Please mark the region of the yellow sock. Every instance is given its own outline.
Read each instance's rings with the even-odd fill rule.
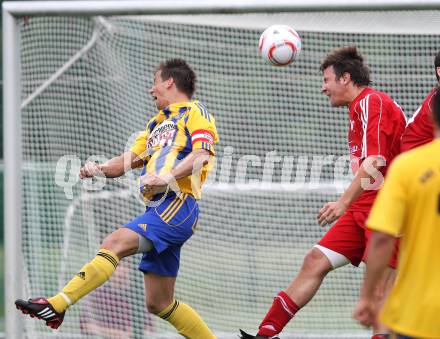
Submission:
[[[108,250],[101,248],[95,258],[90,262],[84,265],[76,276],[66,284],[62,291],[53,297],[48,299],[49,302],[57,312],[63,312],[71,305],[76,303],[81,298],[97,288],[109,279],[115,270],[119,262],[119,258],[115,254]]]
[[[179,334],[183,336],[188,339],[216,339],[215,335],[211,331],[206,324],[197,313],[197,312],[188,305],[180,302],[175,299],[168,307],[158,314],[158,316],[172,324],[177,330]]]

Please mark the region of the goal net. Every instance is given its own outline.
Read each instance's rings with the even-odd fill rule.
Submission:
[[[332,48],[355,43],[371,65],[374,86],[391,94],[408,115],[412,114],[435,83],[432,60],[440,45],[439,25],[440,10],[427,11],[315,12],[273,14],[77,17],[53,17],[33,16],[20,18],[22,162],[22,246],[21,250],[24,296],[52,296],[94,255],[105,236],[143,211],[135,193],[136,173],[130,173],[120,180],[79,182],[76,177],[79,164],[92,156],[97,160],[108,159],[123,152],[156,110],[148,93],[156,66],[166,58],[181,57],[194,67],[198,76],[197,96],[215,116],[220,137],[216,167],[203,191],[198,231],[183,248],[180,273],[175,297],[192,305],[220,338],[235,338],[239,328],[255,331],[277,292],[286,287],[298,270],[306,253],[325,232],[316,222],[317,211],[325,203],[335,199],[350,179],[346,140],[348,121],[346,110],[330,108],[327,97],[321,95],[320,61]],[[49,331],[42,323],[29,319],[24,319],[24,337],[32,338],[176,338],[175,330],[162,320],[147,314],[144,301],[143,276],[137,269],[139,256],[125,259],[111,281],[80,301],[69,310],[59,331]],[[317,295],[284,330],[284,338],[366,338],[367,333],[350,318],[357,298],[363,270],[347,266],[329,274]],[[258,37],[267,26],[279,23],[292,25],[303,38],[303,51],[294,65],[279,68],[265,64],[258,54]]]

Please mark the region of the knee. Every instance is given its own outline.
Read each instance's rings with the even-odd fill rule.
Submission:
[[[117,254],[118,250],[121,246],[121,239],[118,237],[113,233],[109,235],[102,241],[101,247],[109,250]]]
[[[121,259],[126,256],[126,251],[127,247],[125,242],[123,238],[119,236],[114,232],[106,237],[103,241],[101,245],[101,248],[107,249],[115,254]]]
[[[151,301],[147,301],[146,305],[147,307],[148,312],[153,314],[157,315],[162,311],[157,303],[155,303]]]
[[[113,252],[121,259],[122,258],[133,254],[137,252],[138,247],[139,243],[138,236],[135,232],[122,228],[120,228],[106,237],[101,244],[101,248],[103,248]]]
[[[150,301],[147,300],[146,305],[148,312],[155,315],[158,315],[170,305],[170,303],[163,303],[152,300]]]
[[[314,248],[308,252],[305,257],[303,261],[302,267],[301,269],[309,274],[314,275],[325,276],[328,272],[332,270],[332,267],[329,261],[322,252],[315,248]]]

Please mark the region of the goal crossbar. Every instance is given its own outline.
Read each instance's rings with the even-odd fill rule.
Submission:
[[[262,12],[266,13],[277,12],[308,11],[388,10],[415,10],[438,9],[440,5],[440,0],[422,0],[418,1],[410,0],[360,0],[356,1],[342,0],[335,0],[330,2],[325,0],[296,1],[284,0],[265,1],[257,0],[248,0],[198,1],[184,2],[177,0],[153,0],[144,2],[136,1],[65,1],[60,2],[54,1],[35,1],[3,2],[3,10],[16,16],[31,15],[108,15],[151,14],[197,14],[220,13],[252,13]]]

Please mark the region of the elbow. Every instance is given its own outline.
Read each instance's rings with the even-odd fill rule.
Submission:
[[[202,149],[201,149],[199,150],[198,150],[194,153],[195,161],[198,164],[202,166],[203,166],[207,165],[212,158],[214,158],[214,156],[210,151]]]
[[[394,236],[384,233],[380,232],[374,232],[371,241],[370,251],[371,250],[375,252],[387,251],[391,251],[394,245],[394,243],[396,239]]]

